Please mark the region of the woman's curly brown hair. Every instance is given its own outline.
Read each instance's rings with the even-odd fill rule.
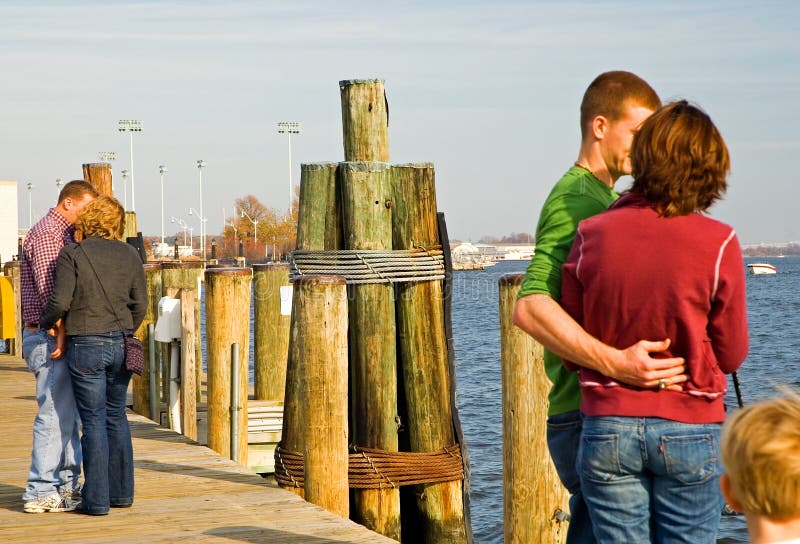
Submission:
[[[122,206],[115,198],[103,195],[98,197],[84,207],[75,224],[75,229],[83,234],[84,239],[92,236],[115,240],[121,240],[123,236],[125,212]]]
[[[666,105],[655,113],[644,122],[634,138],[631,151],[632,174],[634,181],[630,191],[644,196],[662,216],[669,217],[705,211],[726,192],[727,184],[726,178],[730,168],[730,160],[728,150],[722,137],[710,118],[704,111],[683,99]]]

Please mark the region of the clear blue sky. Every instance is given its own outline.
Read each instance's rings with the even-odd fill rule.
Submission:
[[[43,214],[56,197],[55,179],[81,178],[81,163],[97,161],[98,151],[116,151],[115,186],[122,201],[120,169],[129,168],[129,139],[116,131],[118,119],[142,119],[145,130],[134,139],[136,205],[140,227],[147,235],[160,233],[159,164],[166,164],[166,217],[179,216],[198,227],[186,210],[199,205],[196,159],[204,159],[203,188],[209,235],[221,231],[223,206],[230,212],[234,199],[252,193],[270,207],[286,208],[288,197],[287,144],[274,128],[277,121],[301,121],[304,132],[293,140],[293,178],[299,182],[299,163],[343,160],[338,80],[354,78],[384,78],[390,104],[391,162],[430,161],[436,165],[439,210],[446,212],[451,238],[469,239],[534,230],[540,206],[555,181],[576,158],[579,138],[578,105],[586,85],[601,71],[626,68],[646,78],[664,99],[687,97],[711,113],[732,152],[733,169],[727,198],[712,209],[712,216],[734,225],[742,243],[800,240],[798,160],[800,153],[800,1],[637,1],[419,2],[97,1],[55,2],[4,0],[0,5],[0,120],[0,178],[20,181],[20,224],[28,226],[27,181],[33,181],[33,213]],[[167,220],[167,235],[177,231]]]

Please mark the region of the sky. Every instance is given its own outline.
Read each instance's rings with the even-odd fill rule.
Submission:
[[[712,208],[711,216],[734,226],[742,243],[800,241],[798,158],[800,147],[800,3],[793,0],[537,1],[428,0],[419,2],[285,1],[1,1],[0,10],[0,179],[19,181],[19,227],[28,227],[29,198],[35,221],[53,205],[57,195],[56,179],[80,179],[82,163],[97,162],[100,151],[114,151],[114,189],[123,202],[121,169],[133,170],[138,225],[145,235],[161,234],[160,164],[165,164],[165,235],[180,231],[170,218],[180,218],[199,232],[199,221],[188,209],[200,209],[198,159],[206,161],[202,174],[203,207],[209,237],[222,230],[224,212],[230,217],[235,199],[251,193],[270,208],[288,208],[289,168],[287,137],[276,132],[277,121],[300,121],[302,133],[291,138],[292,182],[299,184],[300,164],[343,160],[339,80],[377,78],[384,79],[390,108],[389,138],[391,163],[431,161],[435,166],[438,209],[445,213],[451,239],[473,240],[517,232],[534,232],[539,210],[552,186],[577,158],[579,140],[578,108],[584,89],[597,74],[610,69],[631,70],[649,81],[664,100],[687,98],[708,111],[729,146],[733,164],[727,196]],[[119,119],[141,120],[144,131],[133,136],[134,161],[131,167],[130,135],[116,131]],[[622,178],[616,188],[623,191],[631,179]]]

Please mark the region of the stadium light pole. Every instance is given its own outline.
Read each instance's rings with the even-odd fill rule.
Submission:
[[[118,123],[118,132],[128,132],[130,136],[130,164],[131,186],[131,211],[135,212],[135,190],[134,171],[133,166],[134,162],[133,155],[133,134],[136,133],[142,132],[143,123],[138,120],[120,120]]]
[[[55,182],[57,189],[57,194],[58,192],[57,199],[60,194],[61,188],[63,183],[62,178],[57,178],[55,181]]]
[[[160,178],[161,194],[161,242],[163,245],[165,236],[164,235],[164,175],[167,171],[167,167],[164,165],[159,165]]]
[[[187,229],[189,228],[185,221],[183,219],[177,218],[173,216],[170,220],[171,220],[172,223],[176,223],[184,232],[184,246],[187,245]]]
[[[200,210],[198,214],[201,220],[200,231],[200,238],[202,246],[202,252],[201,252],[203,260],[205,260],[205,254],[206,250],[205,245],[205,224],[204,226],[205,219],[203,213],[203,204],[202,181],[202,169],[207,165],[203,160],[197,160],[196,165],[198,169],[199,179],[199,188]]]
[[[127,201],[127,180],[128,170],[127,170],[122,169],[121,172],[122,177],[123,181],[124,203],[124,210],[126,211],[128,210]]]
[[[28,181],[27,184],[28,193],[29,197],[29,226],[28,224],[29,231],[32,226],[32,190],[35,186],[34,185],[31,181]]]
[[[291,216],[292,206],[294,194],[293,194],[292,171],[291,146],[291,138],[292,134],[301,134],[301,124],[298,122],[279,122],[277,125],[277,130],[279,134],[287,134],[288,150],[289,193],[288,210],[289,217]]]

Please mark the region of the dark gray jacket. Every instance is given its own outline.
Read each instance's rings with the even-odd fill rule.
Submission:
[[[137,328],[143,320],[148,302],[145,277],[141,260],[135,248],[123,242],[96,237],[90,237],[83,241],[67,245],[60,251],[56,266],[56,277],[54,291],[40,319],[40,327],[48,329],[61,317],[66,314],[66,331],[68,335],[94,334]],[[98,275],[102,282],[106,295],[98,282]]]

